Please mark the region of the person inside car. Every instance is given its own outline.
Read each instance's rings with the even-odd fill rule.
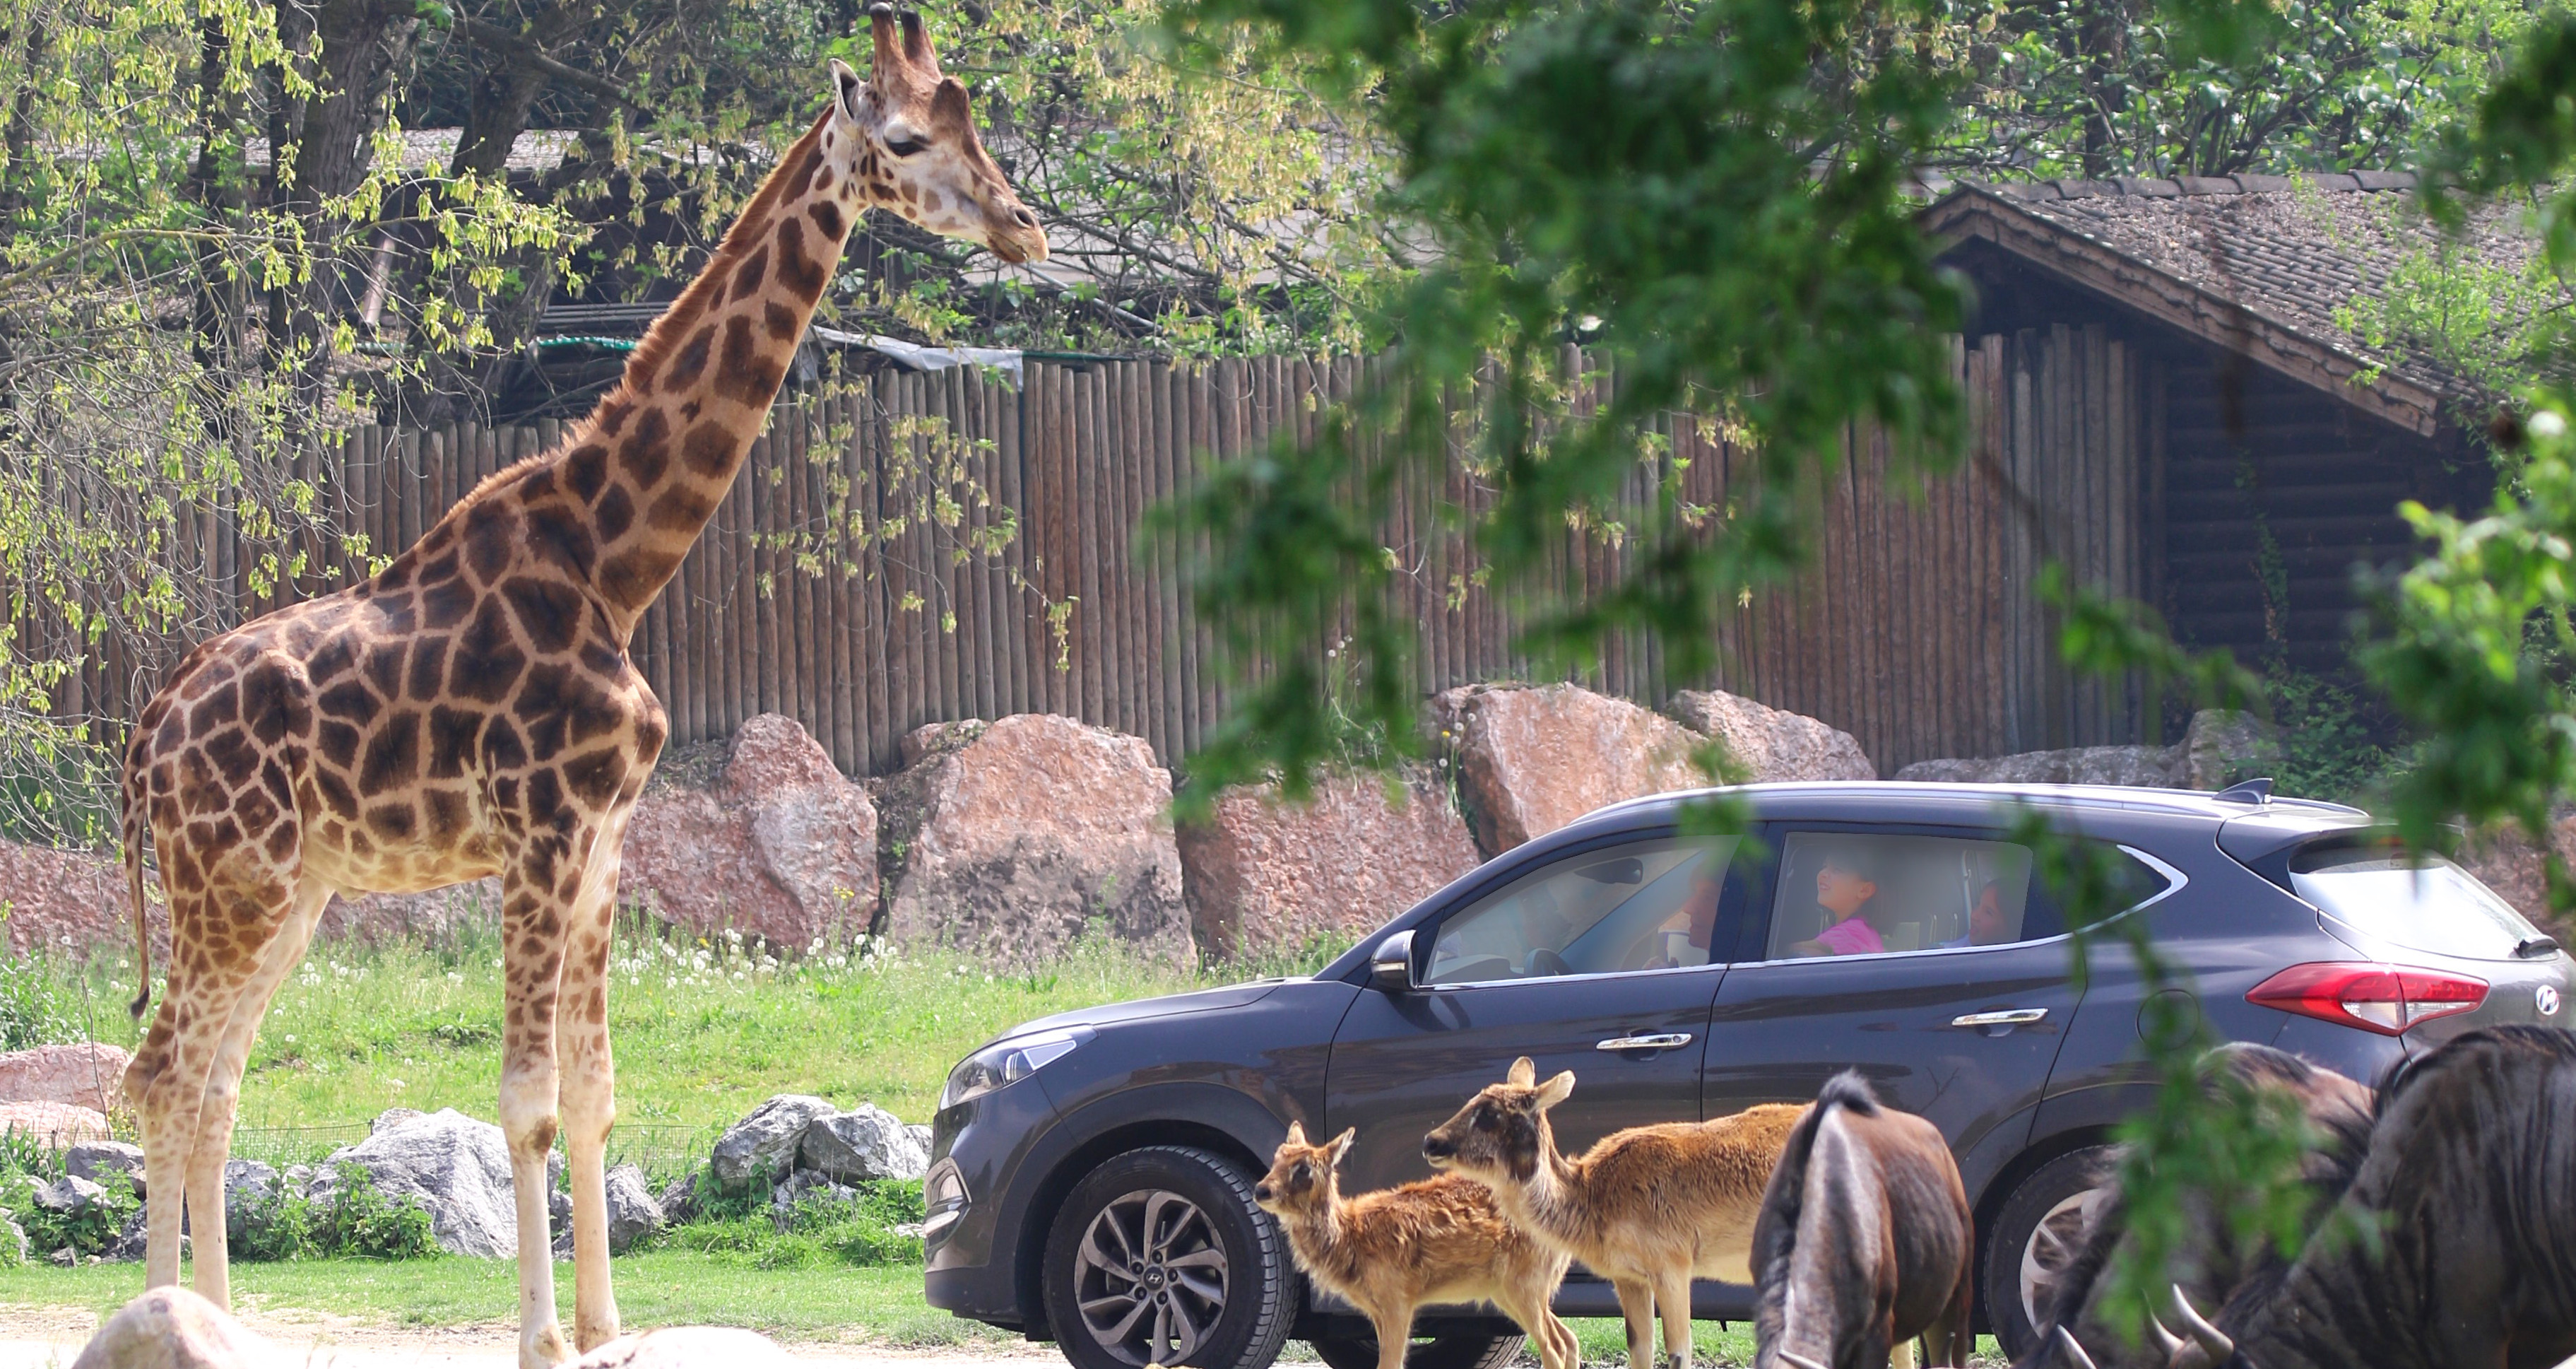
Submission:
[[[1967,933],[1956,939],[1939,943],[1937,949],[1952,949],[1999,944],[2011,939],[2013,930],[2003,908],[2001,886],[1998,881],[1988,881],[1982,888],[1970,915]]]
[[[1791,944],[1788,953],[1793,957],[1884,953],[1888,949],[1884,936],[1894,923],[1894,911],[1879,899],[1878,868],[1874,853],[1855,845],[1831,851],[1816,876],[1817,903],[1834,920],[1815,937]]]

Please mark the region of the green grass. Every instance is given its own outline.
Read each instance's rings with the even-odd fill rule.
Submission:
[[[624,927],[617,942],[610,1029],[618,1066],[619,1147],[640,1161],[704,1154],[716,1131],[777,1092],[815,1092],[845,1107],[870,1100],[910,1121],[928,1120],[947,1070],[970,1049],[1020,1021],[1076,1007],[1190,989],[1248,977],[1150,965],[1095,944],[1036,976],[995,976],[956,957],[824,952],[781,962],[727,942],[686,940]],[[280,992],[262,1026],[243,1085],[241,1154],[301,1160],[363,1136],[365,1122],[387,1107],[452,1108],[489,1120],[495,1113],[503,1009],[499,949],[487,929],[443,947],[316,948]],[[133,992],[129,958],[103,957],[82,966],[53,960],[42,968],[78,1029],[129,1048],[139,1032],[120,1006]]]

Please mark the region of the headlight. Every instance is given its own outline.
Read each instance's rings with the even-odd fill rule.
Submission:
[[[996,1042],[971,1055],[950,1073],[938,1105],[942,1110],[1018,1081],[1093,1038],[1092,1030],[1078,1027],[1037,1033]]]

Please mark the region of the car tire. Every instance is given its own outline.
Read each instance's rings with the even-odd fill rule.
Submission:
[[[2035,1322],[2044,1318],[2055,1275],[2081,1250],[2085,1232],[2112,1191],[2106,1186],[2118,1155],[2115,1146],[2099,1145],[2080,1148],[2044,1163],[2021,1181],[2000,1209],[1986,1245],[1982,1294],[1988,1324],[2008,1359],[2020,1360],[2036,1339]]]
[[[1404,1361],[1405,1369],[1501,1369],[1518,1359],[1527,1337],[1517,1333],[1485,1332],[1460,1332],[1417,1341],[1408,1347]],[[1374,1333],[1363,1331],[1352,1336],[1317,1338],[1309,1342],[1329,1369],[1376,1369],[1380,1349]]]
[[[1122,1153],[1102,1163],[1073,1188],[1049,1231],[1040,1278],[1050,1330],[1075,1369],[1140,1369],[1150,1364],[1218,1369],[1269,1369],[1286,1339],[1296,1305],[1296,1281],[1284,1235],[1252,1199],[1253,1176],[1214,1151],[1159,1145]]]

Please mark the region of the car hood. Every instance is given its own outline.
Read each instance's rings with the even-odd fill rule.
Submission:
[[[1207,1011],[1236,1009],[1260,1000],[1290,980],[1275,978],[1210,989],[1073,1010],[1021,1023],[997,1040],[1039,1031],[1077,1026],[1098,1027]]]

